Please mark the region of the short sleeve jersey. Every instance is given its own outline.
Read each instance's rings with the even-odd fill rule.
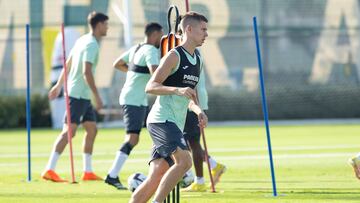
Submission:
[[[86,61],[92,64],[92,72],[94,75],[98,61],[99,46],[97,41],[95,37],[90,33],[85,35],[84,35],[77,40],[71,52],[69,57],[72,57],[71,68],[69,73],[68,82],[68,90],[69,96],[76,98],[91,99],[91,90],[84,78],[83,71],[84,65]]]
[[[155,65],[159,65],[159,50],[155,46],[148,44],[144,44],[140,45],[136,45],[131,48],[120,57],[123,60],[128,64],[129,69],[126,76],[126,80],[120,94],[119,101],[120,105],[148,106],[147,94],[145,93],[145,89],[146,85],[150,78],[149,68]]]

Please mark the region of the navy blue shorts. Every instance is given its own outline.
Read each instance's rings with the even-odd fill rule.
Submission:
[[[169,159],[167,158],[171,156],[171,154],[175,152],[178,147],[184,150],[189,150],[184,138],[183,135],[182,131],[179,129],[175,123],[166,121],[165,123],[148,123],[147,127],[152,139],[155,146],[154,147],[155,152],[153,153],[152,154],[151,160],[158,159],[156,158],[160,158]]]
[[[156,148],[154,145],[151,151],[151,155],[149,163],[150,165],[150,162],[156,159],[158,159],[163,158],[158,152],[157,154]],[[170,168],[174,163],[173,159],[169,156],[164,158],[165,160],[168,164]]]
[[[198,142],[200,142],[200,129],[198,125],[199,124],[198,120],[198,116],[193,112],[192,111],[188,111],[187,113],[185,125],[183,134],[185,139],[188,140],[194,140]]]
[[[123,113],[123,120],[125,125],[125,129],[127,134],[130,133],[140,134],[140,132],[144,124],[145,119],[147,111],[147,106],[142,106],[126,105],[122,105]]]
[[[75,123],[78,125],[81,123],[88,121],[91,121],[96,122],[96,114],[91,104],[91,101],[87,99],[79,99],[71,97],[69,97],[70,102],[71,122],[71,123]],[[63,122],[66,123],[67,123],[67,119],[66,112],[64,114],[64,118]]]

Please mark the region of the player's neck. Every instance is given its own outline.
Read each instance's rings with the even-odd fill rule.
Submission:
[[[102,36],[101,34],[95,31],[90,31],[90,34],[94,36],[98,42],[99,42]]]
[[[186,50],[186,51],[192,55],[193,55],[196,48],[196,46],[190,42],[189,41],[186,41],[180,45]]]
[[[154,46],[155,46],[154,40],[148,37],[145,37],[144,42],[142,43],[147,44]]]
[[[152,45],[151,40],[147,37],[146,36],[143,42],[144,44],[148,44]]]

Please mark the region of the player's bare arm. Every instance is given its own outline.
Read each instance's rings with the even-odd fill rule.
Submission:
[[[205,128],[207,126],[208,120],[207,116],[206,115],[199,105],[198,106],[194,100],[190,100],[190,102],[188,108],[195,113],[198,117],[199,123],[199,127]]]
[[[171,73],[174,68],[175,68],[179,61],[179,59],[177,55],[174,51],[170,51],[164,58],[165,59],[160,62],[160,64],[147,84],[145,91],[148,93],[158,95],[166,95],[175,94],[179,96],[184,96],[190,99],[194,99],[196,96],[196,94],[194,90],[188,87],[182,88],[167,86],[165,86],[162,84]]]
[[[114,68],[119,70],[123,72],[127,72],[128,71],[128,67],[127,63],[123,60],[122,59],[120,56],[119,58],[118,58],[114,61],[113,66]]]
[[[51,100],[52,100],[58,97],[59,95],[60,94],[64,79],[64,75],[65,69],[63,68],[57,82],[51,89],[48,94],[48,98]],[[72,57],[69,57],[67,61],[66,60],[67,74],[68,74],[71,68],[72,61]]]
[[[92,71],[92,64],[88,62],[84,62],[83,71],[84,78],[87,83],[89,86],[95,98],[96,104],[96,109],[99,110],[101,109],[103,105],[96,86]]]

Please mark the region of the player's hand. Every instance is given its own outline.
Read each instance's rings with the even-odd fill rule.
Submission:
[[[58,97],[61,91],[61,86],[56,85],[52,87],[48,94],[48,98],[51,100],[52,100]]]
[[[95,107],[97,111],[98,111],[103,108],[103,103],[100,97],[98,96],[96,96],[95,99],[96,106]]]
[[[203,112],[201,112],[198,116],[199,127],[201,128],[205,128],[206,127],[208,122],[208,118],[206,114]]]
[[[196,101],[196,91],[193,89],[189,87],[184,87],[186,88],[178,88],[178,92],[177,95],[182,96],[184,96],[188,98],[189,99],[193,99],[191,100]]]

